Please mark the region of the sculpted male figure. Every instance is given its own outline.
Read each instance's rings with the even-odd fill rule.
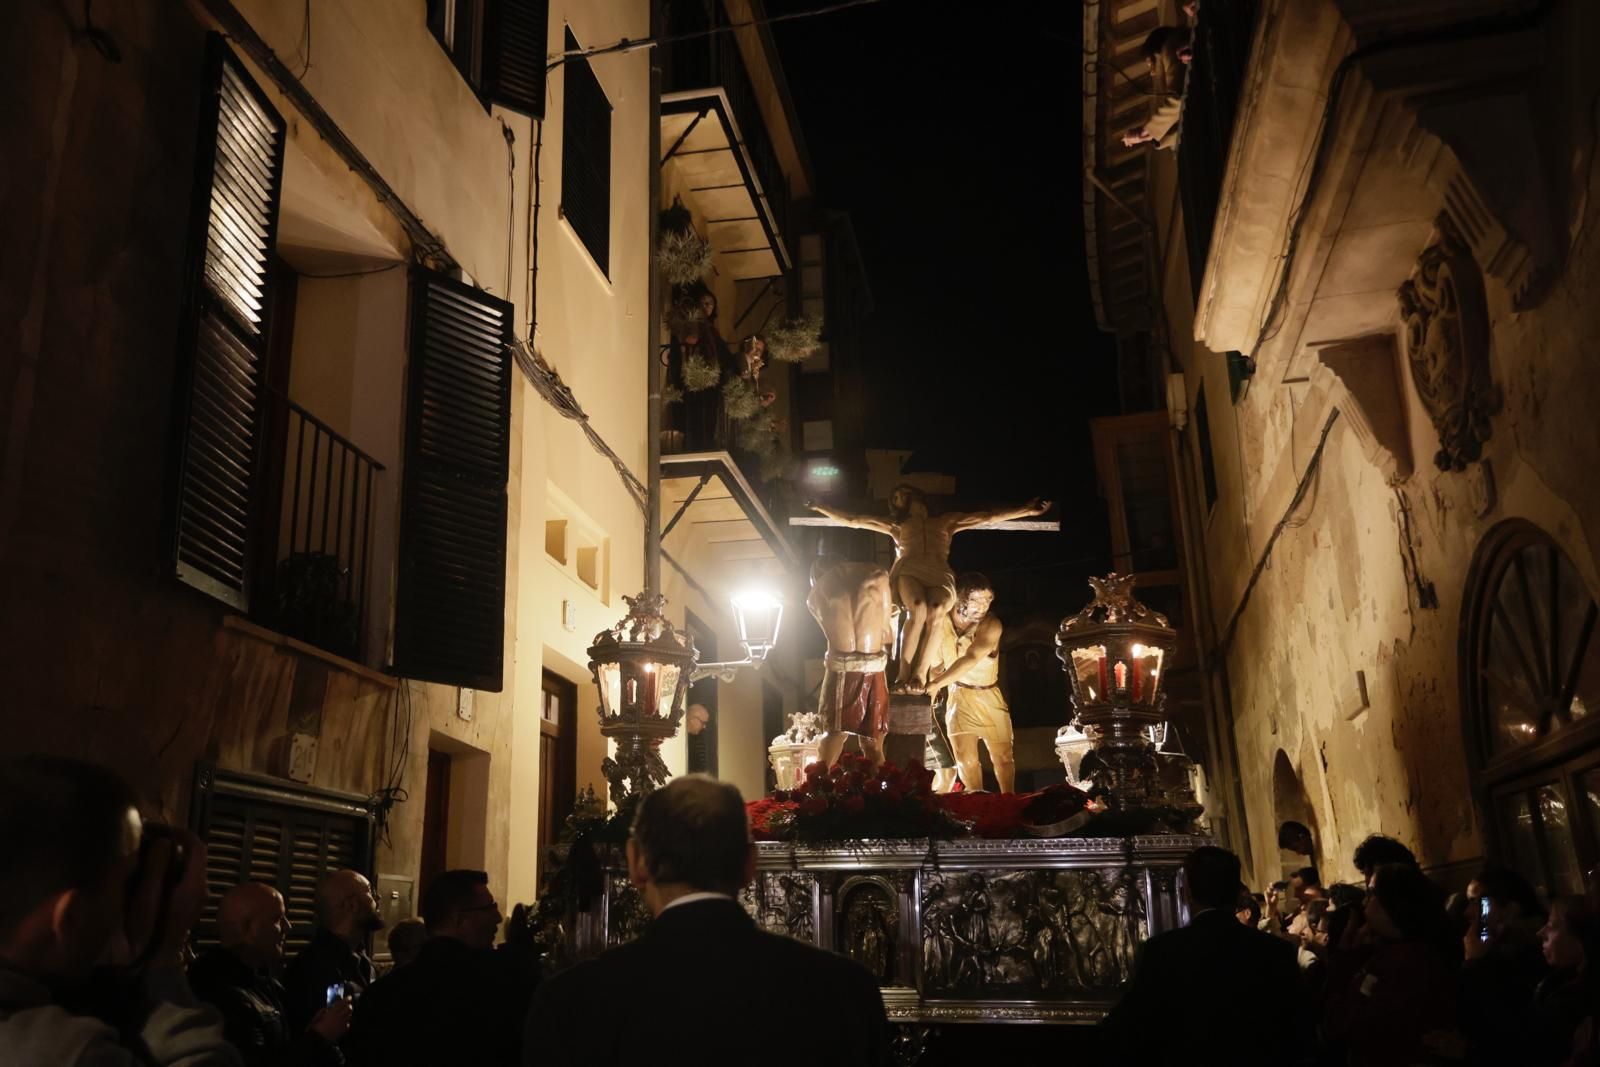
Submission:
[[[995,594],[989,581],[983,574],[967,573],[956,580],[957,602],[949,618],[956,658],[928,681],[930,692],[953,685],[946,724],[961,779],[966,789],[981,789],[983,780],[979,752],[980,739],[988,749],[1000,792],[1014,792],[1015,770],[1012,724],[1009,709],[998,685],[998,649],[1003,629],[1001,621],[990,612]]]
[[[888,518],[849,514],[810,502],[809,507],[843,526],[886,534],[894,540],[896,560],[888,576],[894,598],[904,612],[896,689],[911,692],[924,692],[937,643],[934,639],[935,624],[953,607],[956,600],[955,580],[948,563],[952,537],[957,533],[1001,521],[1043,515],[1051,504],[1037,498],[1020,507],[981,512],[930,514],[922,491],[904,484],[890,494]]]
[[[812,588],[806,604],[828,641],[819,713],[824,732],[819,743],[819,758],[828,767],[837,761],[849,736],[854,734],[875,766],[883,760],[882,740],[888,729],[887,651],[892,639],[889,573],[876,564],[845,562],[830,565],[819,559],[811,569]]]

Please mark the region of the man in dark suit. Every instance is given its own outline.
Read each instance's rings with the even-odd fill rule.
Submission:
[[[1192,852],[1182,864],[1191,916],[1188,926],[1157,935],[1144,945],[1132,980],[1122,999],[1101,1025],[1107,1049],[1115,1049],[1127,1062],[1144,1064],[1223,1065],[1242,1067],[1282,1063],[1296,1051],[1295,1010],[1301,984],[1293,945],[1244,925],[1235,917],[1234,906],[1241,888],[1241,865],[1235,854],[1208,845]]]
[[[535,995],[523,1044],[524,1064],[545,1067],[663,1062],[720,1065],[771,1064],[887,1065],[890,1061],[888,1025],[880,992],[870,973],[853,961],[759,929],[734,896],[754,876],[756,857],[741,796],[735,787],[696,774],[678,779],[640,801],[626,849],[630,877],[654,918],[637,940],[613,949],[542,984]]]

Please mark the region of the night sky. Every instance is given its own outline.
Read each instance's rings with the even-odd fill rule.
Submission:
[[[1082,577],[1108,569],[1109,541],[1103,504],[1096,494],[1088,418],[1117,412],[1113,345],[1095,326],[1087,281],[1081,209],[1081,9],[1076,5],[1020,0],[991,0],[980,7],[955,0],[884,0],[877,4],[772,25],[815,171],[821,204],[851,213],[877,308],[868,323],[873,409],[886,414],[868,433],[869,446],[915,448],[914,466],[957,474],[961,504],[1021,501],[1038,494],[1059,502],[1063,534],[965,534],[955,542],[954,566],[987,569],[1022,606],[1046,612],[1079,606],[1087,597]],[[818,8],[822,0],[766,0],[769,15]]]

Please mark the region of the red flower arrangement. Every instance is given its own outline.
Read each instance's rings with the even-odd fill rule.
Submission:
[[[1006,794],[964,791],[940,796],[932,792],[933,773],[919,767],[899,768],[888,762],[874,769],[869,759],[847,755],[831,768],[816,762],[807,767],[803,784],[797,788],[747,803],[752,833],[757,840],[831,841],[876,838],[953,838],[973,834],[987,838],[1012,838],[1036,833],[1090,807],[1089,795],[1064,783],[1036,793]]]
[[[787,795],[776,794],[773,799],[793,803],[793,815],[788,827],[790,837],[803,841],[881,838],[955,837],[964,829],[943,810],[932,790],[933,774],[918,766],[900,768],[888,761],[876,767],[865,757],[848,755],[830,768],[816,762],[806,768],[804,783]],[[769,816],[766,822],[771,829],[777,821]]]

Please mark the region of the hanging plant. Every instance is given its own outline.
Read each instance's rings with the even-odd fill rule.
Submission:
[[[699,326],[704,320],[704,313],[697,301],[680,300],[670,304],[664,316],[664,324],[671,335],[681,339],[697,332]]]
[[[736,444],[742,450],[762,459],[769,458],[777,453],[778,442],[774,421],[770,415],[760,413],[736,424]]]
[[[665,279],[672,285],[689,285],[702,279],[710,271],[713,260],[713,250],[710,242],[702,238],[690,228],[679,231],[662,230],[656,254],[657,263]]]
[[[684,398],[684,391],[675,385],[669,384],[663,387],[662,392],[662,400],[664,404],[673,404],[681,402]]]
[[[722,395],[724,410],[728,418],[736,422],[742,422],[751,418],[759,413],[761,409],[760,399],[749,380],[741,377],[731,377],[722,385]],[[743,433],[742,425],[739,432]]]
[[[715,387],[721,379],[721,369],[701,355],[689,355],[683,360],[682,373],[684,388],[691,392],[699,392]]]
[[[818,316],[808,313],[797,318],[785,319],[764,332],[767,350],[772,358],[783,362],[798,363],[808,358],[817,350],[821,342],[822,322]]]
[[[765,483],[781,479],[786,475],[788,467],[788,456],[775,448],[770,455],[761,457],[758,474],[759,480]]]
[[[661,211],[658,216],[659,228],[662,233],[679,232],[692,228],[692,215],[688,208],[683,205],[681,198],[675,197],[672,206]]]

